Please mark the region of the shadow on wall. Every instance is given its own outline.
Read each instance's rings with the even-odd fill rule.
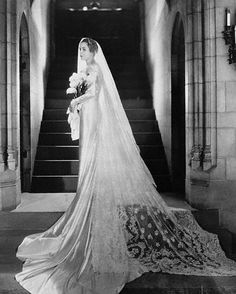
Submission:
[[[172,169],[171,170],[173,187],[174,191],[185,194],[186,163],[186,139],[185,128],[186,130],[185,121],[185,42],[183,22],[182,21],[179,13],[177,13],[176,18],[174,23],[174,27],[172,35],[171,52],[171,165]]]
[[[50,46],[50,0],[35,0],[31,2],[30,13],[27,14],[25,19],[29,29],[29,46],[30,66],[29,70],[30,74],[30,122],[29,120],[31,137],[30,142],[27,143],[30,148],[31,152],[26,151],[31,154],[27,154],[27,159],[29,155],[30,157],[28,160],[27,167],[31,161],[30,172],[30,177],[32,176],[33,166],[36,153],[39,133],[42,117],[44,106],[44,100],[47,83],[47,77],[49,68]],[[21,134],[21,145],[26,138],[22,138],[22,132]],[[26,160],[21,157],[21,165]],[[26,79],[26,72],[23,74]]]

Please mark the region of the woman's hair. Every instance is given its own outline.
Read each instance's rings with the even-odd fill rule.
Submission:
[[[95,53],[98,51],[98,46],[96,41],[90,38],[83,38],[82,40],[82,44],[83,42],[87,44],[90,51],[90,52]]]

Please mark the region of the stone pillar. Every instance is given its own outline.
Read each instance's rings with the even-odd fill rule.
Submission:
[[[203,170],[205,171],[209,170],[216,165],[217,158],[216,151],[217,147],[216,120],[217,109],[216,108],[217,104],[216,102],[217,98],[216,87],[216,40],[215,17],[215,0],[210,0],[206,1],[203,1],[204,7],[204,49],[204,113],[204,128],[205,132],[204,137],[203,164]]]
[[[1,50],[0,55],[1,70],[0,85],[1,94],[0,127],[0,185],[0,210],[10,210],[15,208],[17,204],[17,177],[16,162],[17,154],[16,150],[17,138],[17,113],[18,107],[17,103],[16,82],[16,6],[16,0],[2,0],[0,4],[1,22],[1,28],[2,32],[0,37],[1,45],[6,50]]]
[[[16,95],[16,1],[8,0],[6,4],[7,5],[6,18],[6,35],[7,57],[7,153],[8,155],[7,160],[8,168],[11,170],[15,170],[16,166],[16,160],[17,156],[16,151],[16,138],[15,140],[17,134],[16,129],[17,114]]]
[[[188,73],[189,77],[188,92],[189,103],[188,112],[189,115],[188,128],[192,129],[191,143],[190,162],[192,170],[207,171],[216,165],[216,148],[217,144],[216,139],[216,57],[215,7],[215,0],[204,1],[200,0],[195,1],[188,1],[187,8],[187,24],[191,29],[188,33],[188,41],[187,45],[188,49]]]
[[[187,137],[186,144],[186,155],[188,158],[188,162],[187,169],[189,165],[191,165],[193,153],[192,154],[194,143],[194,123],[193,100],[194,102],[193,93],[193,83],[194,79],[193,70],[193,24],[192,3],[192,1],[187,1],[187,13],[186,30],[187,28],[186,37],[186,75],[187,73],[186,83],[185,88],[186,86],[186,95],[187,99],[186,108],[186,139]]]
[[[1,50],[0,54],[0,69],[1,67],[0,76],[0,97],[1,95],[0,104],[0,173],[4,172],[6,165],[6,114],[6,101],[5,97],[6,89],[6,78],[5,74],[6,64],[6,54],[5,56],[6,50],[5,35],[6,17],[5,13],[6,9],[6,5],[5,1],[1,1],[0,6],[0,47],[4,50]]]
[[[191,165],[192,169],[196,169],[201,168],[202,157],[202,153],[204,140],[204,119],[203,115],[204,111],[203,94],[203,46],[202,39],[203,41],[202,22],[202,0],[191,0],[189,6],[188,19],[192,24],[192,31],[188,34],[192,34],[192,38],[191,43],[189,43],[190,48],[192,57],[190,62],[191,62],[191,76],[192,83],[188,86],[193,89],[191,89],[191,94],[192,98],[191,109],[188,110],[192,115],[193,138],[191,154]]]

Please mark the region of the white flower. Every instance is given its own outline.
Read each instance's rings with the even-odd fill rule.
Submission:
[[[77,93],[77,90],[74,88],[69,88],[66,90],[66,94],[73,94]]]
[[[75,87],[75,88],[79,85],[83,83],[86,79],[86,77],[87,77],[85,73],[81,72],[79,73],[73,73],[71,77],[69,79],[70,83],[70,87]]]
[[[69,84],[70,88],[76,88],[78,85],[78,83],[74,80],[72,80]]]
[[[75,80],[79,78],[79,75],[76,73],[74,73],[70,76],[69,81]]]

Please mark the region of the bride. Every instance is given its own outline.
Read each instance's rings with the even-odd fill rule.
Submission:
[[[112,294],[119,293],[126,283],[149,271],[174,274],[197,275],[236,275],[236,263],[226,258],[224,253],[220,247],[217,236],[200,229],[190,213],[182,213],[176,214],[169,210],[157,191],[152,177],[141,157],[119,97],[116,86],[101,48],[97,42],[88,38],[84,38],[79,42],[78,65],[78,73],[83,74],[86,85],[86,89],[82,95],[72,100],[70,107],[70,113],[78,115],[76,119],[77,125],[73,124],[73,115],[71,122],[74,138],[80,137],[80,160],[78,185],[76,195],[64,215],[51,227],[45,232],[27,236],[19,247],[16,256],[24,262],[22,271],[16,275],[16,280],[31,293],[40,294]],[[79,116],[77,111],[79,107]]]

